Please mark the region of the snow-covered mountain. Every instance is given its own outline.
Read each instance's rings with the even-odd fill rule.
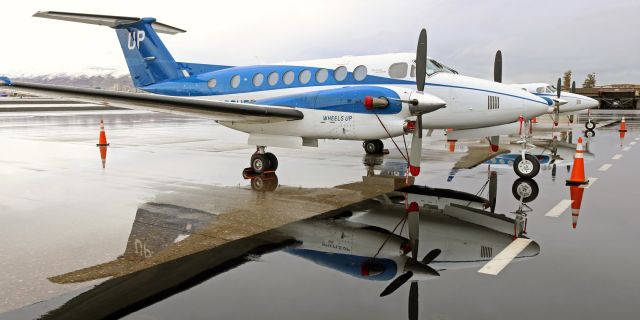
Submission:
[[[37,75],[33,74],[21,74],[10,76],[14,80],[19,81],[74,86],[83,87],[98,88],[110,90],[127,91],[136,91],[133,85],[128,71],[124,71],[111,68],[105,68],[93,67],[78,71],[44,74]]]

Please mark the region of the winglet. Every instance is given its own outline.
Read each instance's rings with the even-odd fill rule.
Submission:
[[[4,86],[6,85],[10,86],[12,83],[10,79],[8,77],[4,76],[0,76],[0,86]]]

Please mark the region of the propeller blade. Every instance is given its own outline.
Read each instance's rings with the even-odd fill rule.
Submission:
[[[399,276],[390,283],[383,291],[380,295],[380,297],[383,297],[388,295],[392,293],[405,283],[413,276],[413,272],[409,271]]]
[[[499,49],[496,53],[494,61],[494,81],[500,83],[502,82],[502,54],[500,50]]]
[[[412,253],[412,259],[417,260],[418,249],[419,245],[419,207],[417,203],[413,202],[409,206],[408,213],[407,211],[408,221],[409,239],[411,247]]]
[[[561,78],[558,78],[557,85],[557,98],[560,99],[561,95],[561,88],[562,82]]]
[[[408,310],[409,320],[415,320],[419,319],[419,299],[418,284],[416,281],[412,281],[410,287],[408,307]]]
[[[410,172],[412,176],[418,176],[420,172],[421,157],[422,151],[422,115],[418,115],[416,119],[416,126],[414,130],[413,135],[409,159],[409,166]]]
[[[422,259],[422,263],[424,264],[428,264],[430,263],[441,254],[442,251],[439,249],[433,249]]]
[[[571,85],[571,91],[569,92],[574,93],[576,92],[575,81],[573,81]]]
[[[416,54],[416,77],[417,91],[421,92],[425,91],[424,90],[426,79],[426,74],[427,52],[427,36],[426,29],[422,29],[419,36],[418,44]]]
[[[490,172],[489,185],[489,200],[491,212],[494,213],[495,211],[496,204],[497,200],[497,181],[498,177],[496,171],[492,171]]]

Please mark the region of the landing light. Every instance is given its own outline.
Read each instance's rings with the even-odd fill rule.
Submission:
[[[364,99],[364,105],[367,110],[378,109],[386,108],[389,104],[388,99],[384,97],[378,97],[378,98],[370,96],[366,96]]]

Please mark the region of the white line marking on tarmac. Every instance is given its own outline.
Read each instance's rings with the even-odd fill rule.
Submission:
[[[613,160],[617,160],[621,158],[622,156],[622,154],[618,154],[614,155],[611,159]]]
[[[592,186],[598,179],[599,178],[593,177],[589,177],[588,180],[589,181],[588,184],[584,185],[580,185],[579,187],[585,189],[586,189]]]
[[[640,137],[636,138],[633,140],[640,141]]]
[[[496,275],[503,269],[516,257],[533,241],[530,239],[522,238],[518,238],[512,242],[479,270],[477,272],[492,275]]]
[[[603,165],[597,170],[600,171],[606,171],[612,167],[612,164],[608,163]]]
[[[630,141],[630,145],[635,145],[636,143],[636,141],[632,141],[631,143]]]
[[[628,147],[624,147],[623,150],[624,151],[629,151],[631,147],[627,146]]]
[[[573,200],[565,199],[563,199],[550,210],[545,214],[545,216],[552,217],[558,217],[568,209],[569,207],[573,202]]]

